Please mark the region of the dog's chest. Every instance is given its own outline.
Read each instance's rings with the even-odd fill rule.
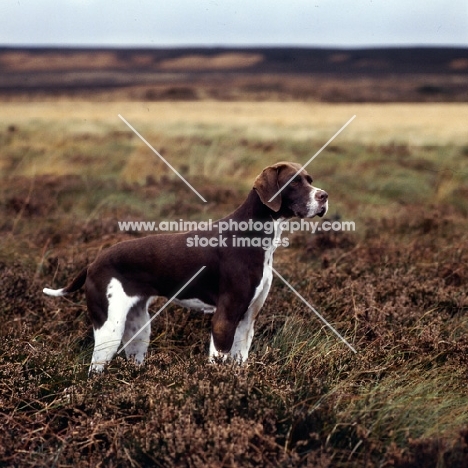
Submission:
[[[272,267],[273,263],[273,255],[276,248],[279,243],[282,231],[280,227],[281,220],[277,220],[274,225],[274,235],[270,247],[265,250],[264,256],[263,267],[260,278],[248,307],[255,307],[255,304],[263,304],[268,294],[271,287],[273,275]],[[174,299],[174,303],[180,306],[195,310],[201,311],[205,313],[211,314],[216,312],[216,306],[211,305],[204,302],[197,298],[190,298],[188,299]]]
[[[275,221],[274,228],[274,237],[271,245],[265,252],[262,277],[258,285],[255,290],[254,294],[250,303],[249,308],[255,304],[263,304],[268,294],[271,287],[273,276],[272,266],[273,264],[273,255],[281,237],[282,231],[280,225],[282,219]]]

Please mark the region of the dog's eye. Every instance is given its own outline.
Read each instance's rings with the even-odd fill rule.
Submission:
[[[299,175],[297,175],[293,180],[294,183],[300,183],[301,181],[301,176]]]
[[[309,184],[312,184],[313,180],[311,176],[309,174],[308,176],[307,174],[306,179]]]

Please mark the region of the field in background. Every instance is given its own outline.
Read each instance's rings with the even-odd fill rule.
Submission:
[[[278,101],[327,102],[466,102],[468,98],[467,76],[468,70],[468,51],[464,48],[423,47],[417,48],[404,47],[359,49],[269,48],[192,48],[169,49],[80,49],[0,48],[0,100],[54,100],[61,98],[77,100],[117,101]]]
[[[433,146],[454,145],[468,145],[466,123],[468,116],[468,105],[463,103],[373,104],[336,104],[289,102],[219,102],[213,101],[191,102],[113,102],[103,103],[80,101],[57,101],[53,102],[3,102],[0,123],[5,126],[11,125],[41,128],[50,132],[62,131],[72,134],[102,134],[110,131],[123,132],[129,130],[118,118],[119,113],[148,137],[156,137],[155,146],[162,137],[175,135],[213,137],[220,136],[234,138],[241,134],[250,138],[272,142],[283,140],[325,142],[353,115],[358,116],[351,126],[341,135],[338,143],[379,144],[400,144]]]
[[[0,266],[2,330],[0,334],[0,423],[9,430],[0,433],[0,458],[5,465],[81,466],[113,463],[122,466],[392,466],[459,467],[467,465],[468,431],[468,295],[468,141],[466,104],[327,104],[287,102],[46,102],[4,102],[0,112],[0,223],[1,237]],[[330,219],[355,220],[356,232],[290,235],[291,247],[277,250],[275,267],[359,350],[354,357],[277,278],[260,317],[249,366],[206,366],[210,318],[171,305],[153,324],[148,362],[140,369],[118,357],[103,375],[86,380],[93,341],[82,292],[69,299],[50,299],[41,294],[42,286],[61,287],[102,249],[122,239],[144,234],[118,231],[117,220],[204,219],[222,217],[241,203],[260,169],[279,160],[305,162],[355,113],[357,119],[308,167],[318,186],[330,192]],[[121,114],[201,192],[209,203],[203,204],[116,115]]]
[[[242,102],[120,103],[66,102],[42,103],[3,103],[0,119],[3,146],[0,169],[5,178],[20,177],[27,188],[40,176],[78,176],[90,181],[96,178],[120,183],[144,185],[148,180],[159,183],[180,181],[173,173],[132,131],[117,115],[122,116],[185,176],[199,182],[201,192],[204,185],[224,188],[231,192],[240,189],[246,193],[256,175],[266,166],[280,160],[291,160],[305,163],[355,114],[355,119],[310,166],[311,173],[324,188],[337,194],[332,198],[332,209],[340,213],[345,206],[347,216],[371,215],[379,217],[393,214],[404,206],[434,205],[446,203],[466,212],[468,134],[466,130],[468,106],[463,104],[321,104],[264,102],[260,103]],[[153,215],[161,215],[153,206],[173,200],[168,189],[161,200],[154,200],[144,206],[130,194],[124,205],[133,201]],[[203,208],[206,215],[222,215],[235,205],[220,206],[218,196]],[[186,204],[198,207],[198,199],[188,190],[182,197]],[[113,202],[114,193],[101,198],[100,205]]]

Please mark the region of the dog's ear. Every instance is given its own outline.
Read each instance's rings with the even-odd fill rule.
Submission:
[[[271,166],[264,169],[260,175],[256,179],[254,183],[254,188],[258,194],[262,202],[271,209],[276,212],[278,212],[281,206],[281,192],[270,202],[271,197],[279,190],[278,180],[279,166]]]

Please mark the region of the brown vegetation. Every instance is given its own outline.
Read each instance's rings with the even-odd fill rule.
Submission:
[[[466,108],[463,104],[335,105],[283,101],[467,101],[463,50],[432,54],[434,73],[418,72],[422,60],[401,51],[388,51],[384,57],[376,51],[261,51],[263,60],[244,69],[218,71],[160,70],[161,63],[186,64],[187,57],[205,54],[211,67],[226,51],[98,51],[90,58],[85,51],[70,51],[67,59],[52,51],[36,51],[23,61],[10,50],[1,52],[0,98],[4,100],[0,117],[0,428],[0,465],[46,467],[124,466],[239,467],[395,467],[460,468],[468,466],[468,194]],[[325,232],[289,234],[290,247],[277,249],[275,268],[359,351],[354,356],[277,277],[258,321],[251,357],[247,365],[206,363],[211,317],[170,305],[153,323],[148,359],[141,368],[117,356],[103,374],[87,378],[93,339],[82,291],[69,298],[47,298],[41,288],[62,286],[103,249],[123,239],[148,234],[119,232],[118,220],[216,219],[239,206],[257,173],[274,160],[306,161],[354,113],[358,118],[309,168],[316,183],[330,193],[330,219],[355,220],[356,232]],[[122,113],[209,201],[204,205],[116,116]],[[404,74],[391,75],[397,54]],[[35,68],[48,64],[52,73]]]
[[[360,217],[358,208],[347,209],[359,221],[357,233],[301,233],[291,237],[292,247],[277,251],[276,267],[359,351],[354,357],[277,278],[259,320],[251,358],[247,366],[206,364],[210,317],[172,306],[154,322],[148,361],[140,368],[118,357],[102,375],[86,378],[93,339],[82,292],[69,299],[51,299],[40,294],[43,285],[61,286],[101,249],[129,236],[118,231],[117,221],[132,212],[134,219],[148,219],[148,211],[129,200],[129,196],[146,201],[161,198],[165,192],[175,195],[154,217],[202,215],[200,204],[180,206],[188,197],[185,185],[169,178],[149,178],[144,185],[129,185],[113,178],[65,176],[6,177],[2,192],[2,249],[0,267],[2,318],[0,365],[0,423],[5,429],[0,435],[0,458],[5,466],[245,466],[332,466],[463,467],[467,462],[468,302],[468,270],[466,205],[401,205],[399,212],[381,219]],[[206,179],[197,179],[209,198],[235,208],[244,195],[234,186],[229,192]],[[94,194],[123,194],[122,204],[110,205],[97,217],[88,215],[96,210],[89,203],[101,203]],[[398,158],[406,165],[412,158],[411,150],[394,145],[371,151]],[[254,151],[280,151],[275,145],[269,149],[244,141]],[[425,168],[417,165],[407,170],[421,172]],[[327,190],[333,193],[333,181],[329,178]]]

